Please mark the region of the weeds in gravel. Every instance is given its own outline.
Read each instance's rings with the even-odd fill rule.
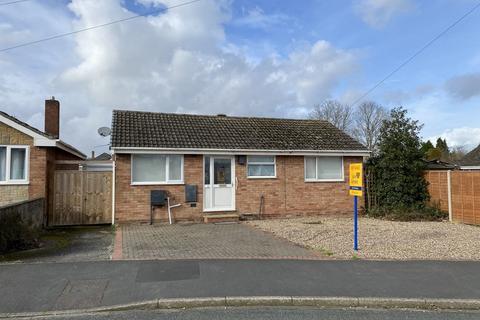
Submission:
[[[323,224],[323,222],[319,220],[320,221],[308,221],[303,223],[303,224],[312,225],[316,225]]]
[[[318,250],[324,255],[328,256],[330,257],[334,255],[335,254],[331,251],[325,248],[319,248]]]

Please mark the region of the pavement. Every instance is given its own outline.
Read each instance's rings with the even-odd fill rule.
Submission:
[[[338,308],[286,307],[260,307],[244,308],[213,308],[191,309],[161,310],[135,310],[89,314],[58,316],[53,319],[60,320],[149,320],[156,319],[161,320],[165,319],[172,320],[246,320],[251,319],[276,320],[280,319],[287,320],[375,320],[403,320],[407,319],[426,320],[472,320],[480,318],[480,312],[476,311],[437,311],[382,309],[364,309],[354,308],[342,309]]]
[[[292,297],[328,297],[418,299],[473,299],[478,303],[480,296],[480,262],[414,261],[371,261],[271,260],[214,260],[201,260],[110,261],[0,265],[0,313],[41,312],[56,310],[71,310],[115,306],[153,300],[153,306],[158,306],[158,299],[179,298],[204,298],[219,297],[219,306],[229,300],[224,297],[283,296],[288,304],[294,301]],[[349,299],[357,305],[359,299]]]
[[[245,258],[279,258],[302,259],[317,259],[321,258],[320,252],[304,248],[291,242],[245,224],[235,223],[233,224],[176,224],[172,225],[162,224],[149,225],[143,224],[126,224],[117,229],[113,259],[141,260],[160,259],[206,259]]]

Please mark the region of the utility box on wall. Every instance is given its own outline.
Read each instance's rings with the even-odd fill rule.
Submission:
[[[197,186],[195,185],[185,185],[185,202],[189,203],[196,202],[197,202]]]
[[[162,206],[166,204],[167,196],[167,195],[166,191],[162,190],[151,190],[151,206]]]
[[[237,157],[237,161],[239,165],[245,165],[246,163],[246,157],[247,159],[246,155],[238,155]]]

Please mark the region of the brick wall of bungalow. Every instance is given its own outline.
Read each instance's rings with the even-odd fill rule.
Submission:
[[[30,168],[28,185],[0,185],[0,205],[4,205],[37,197],[41,197],[45,196],[46,151],[47,150],[33,146],[33,138],[17,130],[2,123],[0,123],[0,145],[20,145],[29,146],[29,158]]]
[[[262,179],[247,179],[247,165],[240,165],[236,160],[235,171],[238,183],[235,197],[237,213],[258,213],[260,208],[260,197],[264,194],[264,203],[263,212],[265,216],[276,217],[284,217],[302,215],[347,214],[352,212],[352,199],[348,194],[348,182],[349,164],[353,162],[362,162],[362,157],[344,157],[344,172],[345,180],[341,182],[305,182],[304,175],[304,156],[276,156],[276,178]],[[184,185],[131,185],[131,156],[127,154],[115,154],[116,165],[115,174],[115,222],[123,222],[148,221],[150,217],[150,190],[168,190],[175,204],[180,203],[180,207],[171,210],[176,221],[203,221],[203,155],[184,155],[184,183],[197,185],[198,191],[198,201],[195,207],[185,201],[185,192]],[[154,221],[167,221],[168,217],[166,208],[162,207],[154,209]]]
[[[29,146],[29,183],[24,185],[6,184],[0,185],[0,206],[35,198],[42,197],[47,198],[49,178],[48,170],[53,170],[53,164],[55,160],[75,160],[79,158],[59,149],[35,147],[33,138],[5,124],[0,122],[0,145],[14,145]]]

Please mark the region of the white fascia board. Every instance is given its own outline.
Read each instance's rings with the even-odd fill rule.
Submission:
[[[460,169],[463,170],[480,170],[480,166],[460,166]]]
[[[56,147],[57,140],[55,139],[49,139],[45,137],[41,138],[34,138],[34,146],[41,147]]]
[[[114,154],[130,154],[141,153],[164,154],[172,153],[191,154],[213,154],[236,155],[301,155],[299,156],[312,155],[349,156],[359,156],[366,157],[370,156],[370,152],[363,150],[288,150],[265,150],[243,149],[230,150],[226,149],[200,149],[178,148],[150,148],[128,147],[113,147],[112,150]]]

